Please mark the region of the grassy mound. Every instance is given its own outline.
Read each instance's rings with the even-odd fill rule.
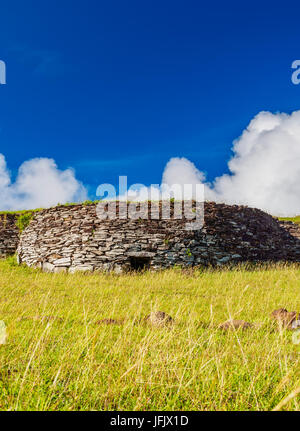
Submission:
[[[291,397],[282,403],[282,409],[299,410],[300,400],[295,391],[300,387],[300,347],[292,342],[292,335],[290,331],[279,332],[270,324],[269,315],[272,310],[282,306],[300,311],[300,299],[299,295],[300,271],[298,266],[278,266],[236,270],[183,272],[176,269],[162,272],[120,275],[106,274],[49,274],[15,265],[12,259],[0,262],[0,318],[7,326],[7,343],[0,346],[0,409],[32,410],[104,410],[271,410],[292,393]],[[153,310],[163,310],[176,320],[172,327],[152,327],[141,319]],[[230,317],[257,323],[256,329],[222,332],[217,325]]]
[[[300,216],[297,216],[293,217],[280,217],[277,219],[284,221],[290,221],[297,224],[300,224]]]

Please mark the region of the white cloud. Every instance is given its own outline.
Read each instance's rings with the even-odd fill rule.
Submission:
[[[164,170],[162,179],[162,183],[170,186],[174,184],[191,184],[193,185],[201,183],[205,180],[205,175],[197,169],[194,163],[185,158],[180,158],[176,157],[170,159],[166,166]]]
[[[289,115],[284,113],[273,114],[269,112],[260,112],[250,123],[247,128],[233,144],[233,151],[234,155],[228,164],[230,175],[225,174],[215,179],[213,184],[206,183],[204,174],[192,163],[186,159],[175,158],[170,160],[164,170],[162,181],[170,185],[174,183],[180,184],[204,182],[205,186],[205,199],[232,204],[242,204],[262,209],[274,215],[293,215],[300,214],[300,111],[296,111]]]
[[[274,215],[291,215],[300,214],[300,111],[296,111],[289,115],[282,113],[274,114],[267,112],[261,112],[252,120],[247,128],[234,143],[233,148],[234,155],[228,164],[231,175],[224,175],[216,179],[212,187],[207,186],[207,197],[212,200],[221,201],[231,204],[238,203],[262,209]]]
[[[26,161],[20,166],[16,180],[12,183],[10,174],[8,170],[4,156],[0,153],[0,210],[13,210],[30,209],[40,207],[47,207],[62,203],[85,200],[87,195],[85,188],[75,177],[73,169],[59,170],[54,160],[46,158],[37,158]]]
[[[119,200],[139,201],[168,199],[172,198],[181,199],[187,199],[196,198],[200,201],[203,201],[204,197],[204,187],[201,186],[206,177],[201,173],[192,162],[185,158],[176,158],[171,158],[165,167],[163,174],[162,182],[159,186],[158,184],[147,187],[142,184],[134,184],[128,189],[126,193],[118,196]]]

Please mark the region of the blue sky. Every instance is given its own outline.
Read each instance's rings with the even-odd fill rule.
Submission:
[[[209,180],[226,172],[233,140],[239,136],[254,116],[262,110],[291,112],[300,108],[300,87],[291,83],[291,63],[300,57],[299,18],[300,6],[296,3],[252,2],[152,1],[42,1],[21,1],[2,2],[0,21],[0,59],[5,61],[7,66],[7,85],[0,85],[0,153],[5,155],[8,165],[14,176],[23,161],[36,157],[53,157],[61,170],[71,166],[76,170],[76,175],[88,188],[90,196],[94,197],[97,185],[104,182],[115,184],[119,175],[127,175],[130,183],[159,183],[166,163],[172,157],[187,157],[206,173]]]

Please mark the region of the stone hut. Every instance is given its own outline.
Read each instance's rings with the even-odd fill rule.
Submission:
[[[59,206],[37,212],[20,237],[17,252],[19,262],[51,272],[66,272],[104,270],[112,270],[117,272],[147,268],[156,270],[177,265],[184,267],[215,265],[248,261],[253,262],[274,261],[300,261],[300,242],[295,232],[299,232],[298,226],[293,224],[292,228],[260,210],[241,206],[232,206],[207,202],[204,206],[204,227],[194,230],[186,230],[186,220],[173,218],[167,220],[162,218],[160,210],[157,218],[120,219],[101,220],[97,215],[95,204],[85,205]]]

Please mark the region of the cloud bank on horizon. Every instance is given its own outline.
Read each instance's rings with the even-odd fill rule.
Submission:
[[[217,178],[211,183],[206,182],[204,173],[186,158],[171,158],[165,167],[162,178],[162,184],[159,188],[151,187],[142,187],[135,191],[129,190],[128,197],[137,200],[143,200],[149,196],[149,189],[152,193],[151,197],[165,196],[164,185],[182,184],[204,184],[205,190],[205,199],[232,204],[240,204],[259,208],[274,215],[293,215],[300,214],[300,111],[296,111],[291,114],[267,112],[263,111],[256,115],[251,121],[240,137],[233,144],[233,156],[228,164],[230,174],[225,174]],[[24,162],[19,169],[18,176],[13,184],[7,167],[4,156],[0,154],[0,192],[1,202],[0,209],[24,209],[40,207],[48,207],[60,203],[85,200],[87,196],[87,191],[80,181],[76,179],[74,171],[70,169],[63,171],[59,170],[53,159],[37,158]]]

